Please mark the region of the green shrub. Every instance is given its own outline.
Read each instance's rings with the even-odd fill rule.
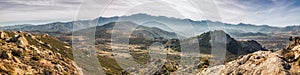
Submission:
[[[106,74],[110,75],[117,74],[115,75],[120,75],[121,74],[123,70],[118,64],[114,58],[105,57],[101,56],[98,56],[99,61],[101,64],[101,66],[107,68],[111,70],[103,70],[107,73]]]
[[[37,61],[41,59],[42,58],[38,55],[34,55],[32,58],[32,60],[33,60]]]
[[[298,65],[299,67],[300,65],[300,59],[299,57],[297,61]]]
[[[205,59],[203,65],[209,65],[209,60],[207,59],[206,61]]]
[[[167,66],[167,70],[170,72],[174,72],[178,69],[171,66]]]
[[[294,53],[292,52],[288,52],[290,53],[287,53],[283,56],[288,59],[293,59],[294,57]]]
[[[68,45],[62,42],[54,37],[36,37],[39,39],[43,42],[48,44],[52,46],[52,48],[47,47],[43,45],[41,46],[44,48],[46,48],[55,52],[57,52],[61,54],[62,54],[62,56],[69,58],[73,60],[73,56],[72,49],[68,48],[65,48],[65,46],[69,46]]]
[[[14,37],[16,35],[12,32],[6,32],[9,37]]]

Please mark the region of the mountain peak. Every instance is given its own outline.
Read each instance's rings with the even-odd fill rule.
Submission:
[[[226,49],[228,53],[226,54],[230,55],[234,55],[236,56],[248,54],[256,51],[265,50],[259,43],[253,40],[254,41],[237,41],[229,35],[222,30],[215,30],[213,31],[206,32],[202,34],[197,36],[196,38],[198,38],[200,50],[201,50],[200,52],[208,54],[210,54],[210,48],[212,47],[211,44],[212,37],[213,35],[211,34],[222,34],[219,36],[216,37],[223,37],[227,40],[223,42],[226,42]],[[220,39],[216,39],[214,40],[218,40]],[[223,35],[224,34],[226,35]]]

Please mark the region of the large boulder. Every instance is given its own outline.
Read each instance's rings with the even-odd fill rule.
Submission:
[[[19,36],[18,41],[19,46],[24,48],[25,47],[28,45],[29,45],[29,44],[26,38],[24,37],[20,37]]]
[[[0,39],[6,39],[8,36],[5,32],[1,31],[0,32]]]

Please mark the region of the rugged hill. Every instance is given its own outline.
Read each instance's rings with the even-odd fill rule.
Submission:
[[[193,37],[188,39],[183,42],[183,44],[188,43],[190,43],[189,39],[196,39],[194,38],[198,39],[199,46],[200,50],[201,53],[210,54],[211,50],[211,34],[214,33],[221,33],[226,34],[224,37],[226,39],[225,43],[226,41],[226,49],[228,54],[239,55],[249,54],[250,53],[262,50],[265,50],[259,43],[253,40],[245,41],[237,41],[229,35],[224,32],[225,31],[217,30],[216,31],[212,31],[204,33],[196,37]]]
[[[300,73],[299,68],[300,70],[300,65],[299,67],[300,61],[299,57],[300,49],[300,38],[298,37],[294,37],[296,38],[290,38],[290,44],[284,49],[280,50],[276,52],[266,51],[260,51],[256,52],[246,55],[239,57],[238,59],[225,64],[226,65],[221,65],[208,68],[205,69],[200,72],[199,73],[199,74],[204,75],[217,74],[226,75],[230,74],[231,75],[238,75],[242,74],[251,75],[299,75]]]
[[[47,35],[43,35],[41,34],[39,35],[22,32],[0,31],[0,45],[1,43],[0,50],[0,74],[19,75],[25,75],[30,74],[34,75],[39,74],[50,75],[74,74],[78,74],[78,72],[75,65],[73,61],[71,48],[70,46],[66,44],[61,42],[55,38]]]

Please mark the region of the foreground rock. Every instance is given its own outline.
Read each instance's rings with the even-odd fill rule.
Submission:
[[[222,65],[210,68],[208,68],[202,71],[202,74],[205,75],[214,75],[218,74],[225,75],[238,75],[242,74],[257,75],[270,75],[268,74],[275,75],[285,75],[289,74],[288,70],[290,68],[287,62],[282,59],[282,56],[278,55],[278,54],[267,51],[259,51],[257,52],[243,56],[240,58],[231,62],[227,63],[226,65]]]
[[[67,55],[67,53],[70,53],[70,49],[64,49],[63,45],[64,46],[67,46],[67,44],[62,43],[53,37],[48,36],[44,35],[33,35],[28,33],[20,32],[8,32],[0,31],[1,36],[0,39],[0,75],[7,75],[5,74],[14,75],[28,75],[26,74],[34,75],[41,74],[48,75],[52,75],[73,74],[78,74],[78,73],[75,66],[73,61],[71,55]],[[47,45],[52,46],[52,48],[48,47]]]
[[[284,49],[280,50],[276,52],[266,51],[260,51],[256,52],[246,55],[240,57],[236,60],[229,62],[224,65],[215,66],[213,67],[207,68],[203,70],[198,73],[200,75],[247,75],[299,75],[300,73],[299,68],[300,70],[300,61],[299,57],[300,51],[300,37],[290,38],[291,43]]]

